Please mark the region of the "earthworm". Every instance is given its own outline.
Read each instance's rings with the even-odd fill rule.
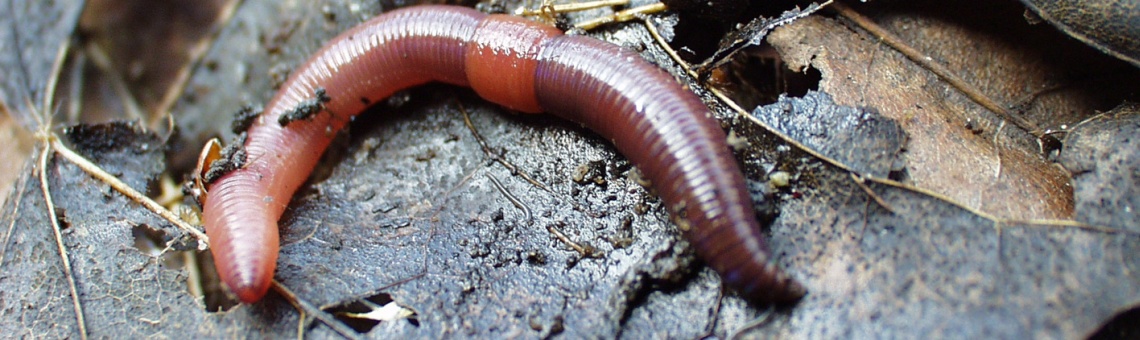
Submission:
[[[644,173],[663,200],[673,220],[704,261],[721,275],[725,283],[750,300],[763,303],[796,302],[806,290],[776,266],[763,239],[742,174],[728,147],[724,131],[696,95],[688,91],[671,76],[627,49],[589,37],[565,35],[555,28],[512,16],[484,14],[469,8],[449,6],[417,6],[384,13],[335,37],[294,72],[248,131],[245,147],[248,163],[208,184],[209,198],[203,202],[203,218],[219,274],[231,291],[248,304],[263,297],[274,274],[279,244],[277,222],[295,191],[303,184],[334,136],[355,114],[400,90],[432,81],[471,87],[483,98],[513,110],[530,113],[547,112],[581,124],[612,141],[616,148]],[[280,117],[316,105],[320,111],[283,125]]]

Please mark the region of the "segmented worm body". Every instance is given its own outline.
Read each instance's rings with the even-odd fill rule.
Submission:
[[[805,290],[776,267],[769,256],[742,175],[726,143],[726,136],[706,106],[672,77],[631,51],[589,37],[564,35],[554,28],[505,15],[487,15],[468,8],[445,6],[419,6],[387,12],[336,37],[296,70],[250,129],[245,146],[249,163],[209,184],[209,198],[203,204],[204,221],[221,278],[243,302],[257,302],[265,293],[273,276],[279,246],[277,222],[295,191],[306,179],[335,134],[354,114],[402,89],[434,81],[471,87],[485,99],[524,113],[548,112],[581,124],[607,138],[649,178],[677,225],[696,248],[698,255],[745,297],[758,302],[788,302],[800,299]],[[317,102],[323,111],[283,125],[280,117]]]

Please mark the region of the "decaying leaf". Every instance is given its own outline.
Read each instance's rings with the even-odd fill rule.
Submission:
[[[905,163],[903,149],[907,142],[905,133],[896,121],[874,112],[835,104],[826,93],[810,91],[801,98],[781,97],[777,103],[759,107],[751,113],[757,119],[806,147],[819,152],[824,156],[833,159],[861,175],[886,178],[893,172],[903,171]]]
[[[78,83],[63,86],[81,89],[71,94],[82,98],[83,104],[80,117],[71,117],[68,121],[90,123],[117,120],[145,121],[150,128],[162,127],[172,105],[181,96],[191,71],[210,46],[210,38],[219,31],[219,24],[227,22],[235,7],[241,1],[229,0],[195,1],[167,1],[163,2],[88,0],[78,28],[83,38],[82,57],[77,58],[71,66],[84,74],[80,79],[69,79]]]
[[[1140,28],[1136,23],[1138,14],[1136,10],[1140,6],[1140,2],[1133,0],[1062,1],[1054,0],[1022,0],[1028,8],[1045,20],[1071,36],[1104,52],[1127,61],[1140,67]]]
[[[978,105],[933,74],[862,31],[852,30],[843,21],[811,16],[773,32],[769,39],[794,69],[817,68],[823,76],[819,90],[830,94],[839,105],[871,108],[899,122],[909,137],[906,149],[908,182],[938,192],[966,205],[1000,216],[1012,218],[1066,218],[1072,216],[1072,194],[1067,174],[1044,158],[1036,137]],[[1078,87],[1076,77],[1058,79],[1052,70],[1067,65],[1028,43],[1041,38],[1026,39],[1024,44],[1007,43],[1001,35],[971,21],[956,22],[940,18],[907,15],[914,7],[893,11],[880,9],[883,26],[895,28],[904,42],[911,43],[953,69],[970,84],[1011,107],[1023,107],[1020,113],[1043,128],[1075,124],[1096,109],[1119,88],[1101,91]],[[1083,69],[1094,77],[1104,70],[1117,70],[1119,64],[1096,64],[1108,59],[1095,54]],[[947,5],[959,13],[970,13],[961,4]],[[1033,34],[1022,21],[1018,33]],[[1058,84],[1065,86],[1048,92],[1040,92]],[[1115,84],[1107,74],[1103,80]],[[1123,72],[1136,72],[1126,67]]]
[[[1096,116],[1076,126],[1066,137],[1059,159],[1060,164],[1073,174],[1073,184],[1075,188],[1076,219],[1083,222],[1120,228],[1140,232],[1140,154],[1137,143],[1140,139],[1140,111],[1135,103],[1128,103],[1104,114]]]
[[[1070,68],[1040,50],[994,35],[992,30],[1025,25],[1019,11],[960,9],[958,15],[986,12],[1012,21],[995,27],[966,25],[944,12],[890,2],[881,7],[857,8],[943,62],[1038,126],[1071,131],[1059,156],[1069,171],[1050,163],[1031,133],[1007,123],[841,17],[812,14],[773,31],[767,39],[794,69],[816,68],[823,77],[816,92],[745,110],[753,115],[724,120],[739,142],[738,152],[763,211],[780,210],[766,231],[776,262],[808,287],[809,295],[797,305],[775,310],[751,304],[722,289],[719,277],[693,259],[656,198],[630,177],[633,167],[601,139],[575,125],[540,116],[518,116],[480,100],[469,90],[437,85],[409,90],[359,117],[333,147],[318,175],[295,197],[281,224],[282,248],[276,279],[301,299],[316,306],[335,306],[382,294],[394,303],[359,316],[386,320],[386,327],[359,330],[364,337],[444,337],[693,338],[731,335],[812,338],[889,337],[1084,337],[1115,313],[1140,303],[1140,230],[1124,211],[1136,190],[1107,194],[1096,190],[1136,172],[1135,158],[1110,151],[1127,147],[1135,119],[1117,112],[1079,124],[1109,101],[1114,107],[1129,88],[1101,90],[1096,72]],[[211,314],[186,288],[189,274],[133,247],[132,232],[146,229],[175,239],[179,231],[60,158],[48,167],[64,236],[91,337],[174,335],[268,337],[332,337],[336,334],[272,293],[258,303]],[[266,101],[283,78],[324,40],[380,11],[375,2],[298,3],[247,0],[238,8],[201,65],[196,66],[175,109],[181,147],[196,151],[203,136],[229,135],[229,118],[245,105]],[[10,322],[0,324],[4,334],[74,337],[76,318],[39,187],[26,169],[23,184],[5,203],[0,249],[0,310]],[[79,152],[143,191],[168,164],[159,138],[119,125],[70,129]],[[638,49],[688,84],[722,117],[737,116],[706,85],[694,82],[639,22],[616,25],[592,34]],[[589,168],[590,180],[574,181],[574,169]],[[1105,63],[1106,74],[1131,74]],[[769,186],[767,174],[778,174],[781,185]],[[1031,219],[1074,217],[1078,222]],[[415,323],[398,317],[415,310]]]
[[[47,121],[42,116],[36,115],[44,108],[40,108],[47,94],[44,90],[53,79],[55,62],[68,45],[83,6],[79,0],[54,1],[50,2],[5,0],[0,3],[0,24],[3,28],[3,34],[0,38],[0,65],[4,66],[0,81],[0,100],[7,108],[6,114],[11,115],[26,129],[35,130]]]

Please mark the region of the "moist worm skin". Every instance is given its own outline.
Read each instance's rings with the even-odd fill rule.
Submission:
[[[295,191],[307,178],[336,132],[366,107],[403,89],[432,81],[469,86],[487,100],[523,112],[547,112],[580,123],[607,138],[650,179],[685,236],[693,243],[699,256],[748,299],[767,303],[796,302],[805,292],[803,287],[779,270],[769,256],[742,175],[726,143],[726,136],[706,106],[665,72],[617,45],[579,36],[566,36],[553,28],[515,17],[483,14],[470,8],[447,6],[419,6],[387,12],[336,37],[296,70],[250,129],[246,145],[248,164],[210,184],[208,201],[204,202],[203,218],[221,279],[245,303],[255,302],[264,295],[273,276],[279,246],[277,222]],[[332,98],[315,117],[281,126],[277,118],[313,97],[320,88]]]

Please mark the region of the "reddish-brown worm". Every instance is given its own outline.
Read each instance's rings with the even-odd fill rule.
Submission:
[[[209,184],[209,198],[203,202],[203,218],[221,279],[243,302],[256,302],[266,293],[275,270],[279,246],[277,222],[295,191],[305,181],[334,136],[355,114],[400,90],[432,81],[472,87],[481,97],[514,110],[531,113],[546,112],[582,124],[612,141],[616,148],[647,176],[669,211],[674,222],[694,246],[699,257],[719,273],[726,283],[751,300],[764,303],[795,302],[806,290],[778,268],[768,253],[742,174],[727,145],[725,133],[703,103],[668,74],[627,49],[588,37],[564,35],[555,28],[512,16],[487,15],[468,8],[448,6],[419,6],[387,12],[334,38],[294,72],[250,129],[245,146],[249,163]],[[295,115],[302,107],[311,112],[316,104],[317,114],[284,124],[278,118],[286,114]]]

